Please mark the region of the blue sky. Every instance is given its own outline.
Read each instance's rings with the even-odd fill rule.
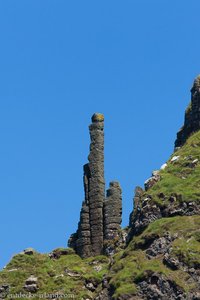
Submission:
[[[48,252],[59,246],[66,246],[69,235],[76,230],[83,195],[82,176],[82,165],[87,162],[89,143],[88,127],[91,115],[95,112],[105,113],[105,171],[107,184],[112,180],[119,180],[123,190],[123,226],[128,225],[128,216],[132,209],[133,192],[136,185],[141,185],[151,175],[151,171],[158,168],[166,161],[173,150],[173,145],[177,131],[183,123],[184,111],[190,99],[190,90],[194,77],[200,73],[200,41],[199,37],[200,27],[199,16],[200,4],[198,0],[187,1],[151,0],[102,1],[30,0],[1,0],[0,5],[0,197],[1,201],[0,234],[0,267],[4,266],[13,254],[31,246],[42,252]]]

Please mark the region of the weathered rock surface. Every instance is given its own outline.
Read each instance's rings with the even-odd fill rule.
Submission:
[[[68,244],[82,257],[87,257],[102,254],[104,250],[104,239],[109,240],[117,236],[120,228],[122,207],[121,200],[121,189],[119,183],[115,182],[112,182],[108,191],[106,201],[105,197],[104,160],[104,116],[101,114],[94,114],[92,117],[92,123],[89,127],[91,143],[90,146],[90,152],[88,157],[89,163],[84,165],[84,174],[83,178],[85,198],[82,204],[79,223],[77,232],[70,237]]]
[[[0,299],[2,299],[6,298],[9,293],[10,287],[8,284],[4,284],[0,286]]]
[[[175,148],[178,147],[182,146],[190,135],[200,129],[200,109],[199,111],[200,103],[200,76],[198,76],[195,80],[193,84],[193,86],[191,90],[191,102],[188,108],[186,109],[185,114],[185,118],[183,127],[180,130],[177,134],[177,138],[175,142]]]
[[[38,281],[37,277],[36,277],[32,275],[26,280],[24,288],[27,292],[34,293],[36,293],[38,289]]]
[[[160,181],[160,178],[159,171],[153,171],[152,176],[148,179],[146,180],[144,184],[145,188],[146,191],[152,187],[159,181]]]
[[[91,143],[90,146],[90,152],[88,157],[89,163],[84,165],[84,173],[83,180],[84,186],[85,198],[82,204],[82,208],[81,210],[77,233],[73,234],[70,238],[69,242],[69,246],[75,249],[78,254],[82,257],[88,257],[92,255],[98,255],[102,253],[103,249],[103,207],[105,196],[104,164],[104,116],[101,114],[94,114],[92,117],[92,123],[89,127]]]
[[[140,288],[140,293],[139,293],[143,300],[144,299],[148,299],[146,300],[155,299],[165,300],[169,299],[172,300],[177,299],[181,300],[182,299],[188,299],[190,298],[186,298],[186,295],[181,288],[176,285],[173,281],[168,279],[162,274],[157,273],[147,272],[146,278],[140,282],[138,284]]]
[[[172,194],[169,198],[170,206],[167,202],[166,207],[164,204],[161,206],[154,202],[151,195],[144,197],[143,198],[141,193],[140,198],[140,202],[135,202],[134,210],[130,216],[131,221],[130,222],[130,229],[128,237],[128,241],[135,235],[137,235],[143,231],[148,225],[156,220],[164,217],[183,216],[190,216],[200,214],[200,200],[193,201],[189,202],[181,202],[182,196],[176,194]],[[159,197],[163,197],[163,201],[166,201],[164,194]]]
[[[171,235],[168,232],[163,235],[165,236],[157,237],[149,237],[142,246],[142,248],[146,248],[145,252],[148,259],[153,259],[156,257],[162,258],[164,263],[169,269],[174,270],[182,270],[185,274],[188,273],[188,283],[192,281],[198,286],[195,291],[187,293],[172,280],[166,277],[161,273],[152,272],[147,270],[145,276],[137,283],[139,288],[138,295],[147,300],[154,299],[159,299],[163,300],[168,299],[188,299],[190,300],[199,299],[200,294],[198,292],[200,285],[200,277],[199,266],[195,264],[195,268],[191,268],[179,259],[171,254],[173,241],[178,238],[178,234]],[[137,246],[141,249],[141,244]]]
[[[104,203],[104,239],[107,240],[112,240],[119,237],[119,231],[121,227],[122,217],[122,191],[120,186],[118,182],[111,182],[110,185],[109,189],[107,190],[107,194],[106,199]]]
[[[28,255],[32,255],[37,252],[32,248],[27,248],[24,250],[24,254]]]

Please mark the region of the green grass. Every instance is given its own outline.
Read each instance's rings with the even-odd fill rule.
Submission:
[[[48,255],[35,253],[34,255],[27,255],[21,254],[14,256],[11,261],[4,270],[0,272],[0,285],[5,284],[11,284],[12,287],[9,293],[14,294],[25,293],[23,288],[26,279],[32,275],[36,276],[38,279],[39,294],[48,293],[53,294],[57,292],[65,294],[74,294],[77,299],[92,297],[92,293],[85,288],[84,285],[86,280],[90,280],[97,285],[101,283],[103,276],[107,271],[109,261],[107,257],[101,256],[82,260],[77,254],[70,254],[65,256],[61,256],[59,259],[55,260],[50,259]],[[66,270],[73,272],[78,276],[75,277],[71,277],[67,275]],[[95,264],[101,265],[102,268],[99,272],[94,269]],[[31,299],[38,299],[37,295]]]
[[[167,200],[163,200],[159,199],[158,195],[162,192],[168,198],[174,193],[178,195],[182,195],[182,201],[200,201],[200,130],[189,138],[183,147],[182,147],[176,152],[172,155],[167,163],[167,167],[163,170],[160,171],[161,180],[148,190],[145,194],[149,194],[154,198],[152,199],[160,205],[167,205]],[[198,159],[199,161],[196,167],[192,168],[187,165],[192,162],[194,159]],[[170,161],[173,156],[180,156],[179,160],[174,162]]]
[[[178,258],[190,267],[200,266],[200,216],[179,216],[171,218],[164,218],[151,223],[145,231],[138,236],[134,237],[127,248],[119,253],[115,257],[115,261],[110,271],[112,275],[111,283],[115,291],[114,295],[115,299],[121,295],[135,295],[137,291],[137,283],[146,278],[149,273],[150,272],[162,274],[174,282],[183,290],[187,293],[195,288],[196,284],[193,280],[183,269],[173,270],[166,266],[163,262],[163,254],[150,260],[146,257],[145,252],[140,250],[147,240],[164,236],[166,232],[170,233],[172,235],[176,234],[177,237],[172,244],[172,250],[171,255]]]
[[[52,259],[46,254],[35,253],[32,255],[19,254],[14,257],[4,270],[0,271],[0,285],[5,284],[11,284],[10,294],[25,292],[23,287],[27,278],[33,275],[38,278],[39,294],[48,293],[52,294],[58,292],[65,294],[74,294],[75,299],[94,299],[96,292],[93,293],[85,288],[85,282],[89,280],[97,287],[97,291],[101,289],[101,283],[104,275],[109,276],[111,286],[114,292],[113,299],[117,299],[121,296],[127,296],[127,298],[137,294],[138,289],[137,284],[151,273],[163,274],[167,278],[171,280],[187,293],[195,288],[196,284],[190,275],[182,269],[173,270],[164,264],[162,254],[152,259],[148,259],[145,253],[145,245],[147,241],[164,236],[167,231],[172,235],[176,234],[177,238],[172,243],[172,248],[170,254],[191,268],[200,268],[200,216],[178,216],[170,218],[164,218],[157,220],[149,225],[140,235],[134,237],[125,250],[118,248],[119,252],[113,257],[114,261],[112,265],[106,256],[100,256],[86,259],[82,259],[71,250],[69,250],[57,260]],[[170,205],[169,198],[172,194],[180,195],[183,197],[178,197],[177,202],[184,201],[200,201],[200,131],[191,136],[182,148],[172,155],[165,170],[160,171],[161,180],[143,195],[152,195],[152,201],[160,205]],[[199,163],[192,169],[188,164],[197,158],[199,159]],[[181,157],[177,162],[169,162],[174,155]],[[159,193],[165,193],[165,201],[159,198]],[[68,272],[74,273],[77,276],[69,276]],[[95,266],[101,266],[101,270],[97,271]],[[39,299],[36,294],[33,300]],[[58,254],[63,249],[57,249]]]

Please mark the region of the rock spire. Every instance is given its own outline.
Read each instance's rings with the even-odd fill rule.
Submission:
[[[185,118],[183,127],[181,128],[177,134],[177,138],[175,142],[175,147],[179,147],[183,145],[191,134],[200,129],[200,74],[194,81],[191,91],[191,101],[188,107],[185,112]]]
[[[77,232],[71,236],[68,243],[70,247],[74,248],[77,253],[82,257],[87,257],[102,254],[104,250],[104,240],[108,240],[117,237],[120,228],[121,220],[121,214],[122,208],[121,204],[122,200],[120,186],[118,182],[111,182],[109,190],[107,192],[107,197],[105,197],[104,161],[104,116],[99,113],[95,113],[92,117],[92,122],[89,128],[91,142],[90,145],[90,152],[88,158],[88,163],[83,166],[83,180],[85,197],[81,207],[80,219]]]

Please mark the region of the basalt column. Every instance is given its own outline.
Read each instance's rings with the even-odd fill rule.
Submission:
[[[122,217],[122,193],[121,188],[118,182],[111,182],[108,191],[107,189],[107,194],[106,199],[104,205],[104,239],[108,241],[108,240],[112,240],[118,237],[119,237],[119,231],[121,227]]]
[[[101,114],[94,114],[92,117],[92,124],[89,126],[91,142],[90,147],[90,153],[88,157],[89,163],[88,165],[90,174],[88,185],[89,211],[90,217],[90,223],[91,245],[91,249],[92,255],[98,255],[102,253],[103,247],[103,206],[105,198],[105,190],[104,167],[104,116]]]
[[[87,257],[102,254],[103,250],[103,208],[105,197],[104,163],[104,116],[101,114],[94,114],[92,117],[92,123],[89,127],[91,143],[90,144],[90,152],[88,158],[88,163],[84,165],[84,174],[83,178],[85,197],[83,202],[81,211],[80,216],[80,220],[78,225],[78,229],[76,233],[72,234],[68,242],[69,246],[75,249],[76,253],[83,257]]]

